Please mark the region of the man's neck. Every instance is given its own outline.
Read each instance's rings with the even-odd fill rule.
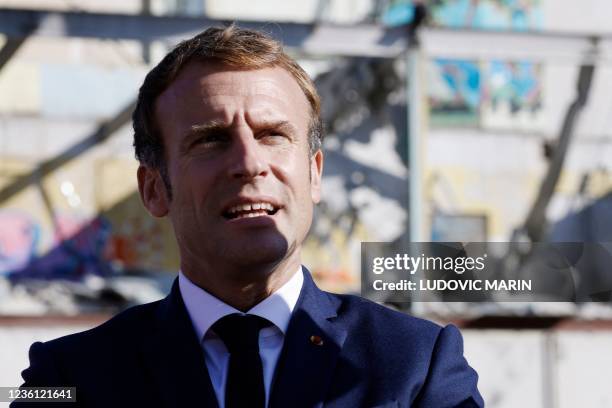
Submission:
[[[241,271],[234,273],[228,273],[227,269],[206,267],[192,267],[185,262],[181,262],[181,269],[184,275],[196,285],[205,290],[225,303],[245,313],[283,286],[299,269],[301,263],[299,257],[296,259],[286,259],[272,267],[243,267]]]

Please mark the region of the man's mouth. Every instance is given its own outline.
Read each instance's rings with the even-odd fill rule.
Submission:
[[[279,208],[270,203],[264,202],[258,202],[256,203],[248,203],[235,205],[229,208],[222,213],[224,217],[229,220],[243,218],[249,218],[269,215],[273,215],[277,212]]]

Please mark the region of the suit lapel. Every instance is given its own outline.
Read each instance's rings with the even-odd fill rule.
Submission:
[[[317,288],[308,271],[304,269],[304,282],[299,298],[292,315],[287,331],[282,352],[276,369],[270,397],[270,407],[274,408],[278,407],[295,406],[297,401],[299,406],[318,407],[322,406],[340,352],[347,334],[346,329],[333,321],[340,301]]]
[[[170,294],[160,303],[156,318],[157,325],[144,342],[142,348],[144,359],[152,374],[155,382],[163,397],[163,405],[169,407],[184,407],[188,406],[211,407],[218,407],[216,398],[206,366],[203,351],[197,339],[182,299],[178,285],[178,280],[175,280]]]

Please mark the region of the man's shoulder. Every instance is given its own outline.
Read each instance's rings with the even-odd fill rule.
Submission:
[[[372,381],[372,388],[378,395],[380,400],[387,400],[389,387],[395,387],[395,395],[405,395],[406,404],[427,407],[458,406],[467,407],[479,407],[484,405],[477,388],[477,374],[468,364],[463,355],[463,341],[459,330],[453,325],[441,326],[433,322],[406,314],[357,296],[328,294],[339,304],[336,319],[341,322],[348,332],[342,351],[345,362],[344,377],[355,375],[356,370],[362,372],[364,377]]]
[[[441,326],[431,321],[416,317],[407,314],[358,296],[345,294],[336,294],[328,293],[328,295],[337,299],[341,302],[338,311],[338,318],[350,326],[359,327],[361,332],[369,332],[376,336],[382,333],[386,336],[396,337],[398,341],[403,341],[409,339],[411,343],[418,342],[429,343],[433,343],[443,329]]]
[[[78,387],[84,395],[105,396],[101,391],[111,386],[118,389],[127,384],[137,384],[130,380],[142,374],[142,352],[147,339],[154,338],[157,330],[156,317],[161,301],[131,307],[98,326],[88,330],[72,334],[42,343],[34,342],[29,349],[30,366],[23,371],[24,386],[56,386],[69,384]],[[103,406],[99,402],[93,406]]]

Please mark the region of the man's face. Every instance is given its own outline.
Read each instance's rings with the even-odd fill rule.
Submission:
[[[169,177],[173,194],[172,201],[168,200],[158,173],[149,169],[139,170],[139,185],[146,206],[153,215],[162,216],[168,214],[174,228],[183,261],[194,267],[254,266],[278,263],[288,256],[299,256],[301,245],[311,225],[313,204],[319,201],[323,153],[309,154],[308,131],[310,120],[310,107],[299,85],[287,71],[279,67],[254,70],[234,70],[220,64],[194,62],[187,65],[168,89],[159,96],[156,102],[156,118],[164,139]]]

